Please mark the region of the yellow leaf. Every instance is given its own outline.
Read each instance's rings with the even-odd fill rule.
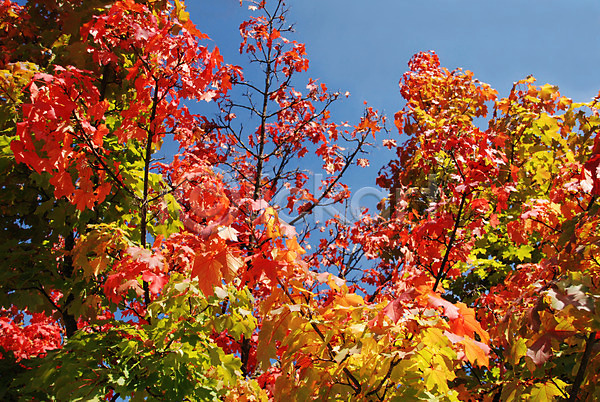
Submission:
[[[187,22],[190,18],[189,13],[185,11],[185,4],[184,4],[179,0],[175,0],[175,9],[174,11],[178,20],[183,23]]]
[[[437,328],[429,328],[423,332],[425,333],[422,338],[423,343],[428,346],[447,346],[449,343],[447,336],[445,336],[441,329]]]
[[[539,402],[550,401],[555,401],[557,396],[564,396],[560,389],[552,382],[546,382],[544,383],[539,383],[534,385],[532,390],[530,394],[530,400]]]
[[[525,339],[521,338],[515,338],[510,343],[511,347],[509,357],[509,362],[514,365],[518,364],[521,358],[521,357],[525,356],[528,348],[527,347]]]
[[[539,166],[534,177],[535,181],[541,184],[547,183],[552,177],[551,173],[547,170],[545,166]]]
[[[432,390],[437,386],[437,393],[446,393],[449,389],[447,384],[448,378],[448,371],[444,371],[445,367],[436,367],[432,369],[426,369],[423,375],[424,379],[424,383],[428,390]]]
[[[360,295],[353,293],[350,293],[346,294],[341,297],[337,298],[339,305],[346,306],[350,306],[355,307],[360,305],[364,305],[364,301],[362,297]]]
[[[548,84],[546,84],[541,87],[539,94],[540,98],[544,100],[550,100],[554,94],[558,91],[558,87]]]
[[[99,274],[105,270],[109,262],[107,254],[107,249],[115,243],[112,235],[108,233],[97,231],[91,231],[88,235],[84,235],[79,238],[72,252],[74,265],[83,270],[83,274],[86,279]]]
[[[552,141],[563,142],[561,136],[559,132],[559,126],[555,118],[543,112],[540,117],[536,120],[534,124],[533,129],[534,134],[538,135],[544,144],[548,145],[548,146],[552,145]]]
[[[275,209],[271,207],[268,207],[263,214],[263,221],[266,227],[267,237],[272,238],[281,237],[279,225],[279,220],[278,215]]]
[[[332,290],[336,291],[340,291],[341,288],[340,287],[335,279],[337,279],[337,277],[334,277],[333,274],[328,274],[327,279],[327,284]]]
[[[523,79],[516,82],[516,84],[520,84],[531,83],[535,82],[537,80],[531,75],[530,75],[525,79]]]

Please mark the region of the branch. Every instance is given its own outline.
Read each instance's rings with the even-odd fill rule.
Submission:
[[[144,171],[143,192],[140,213],[140,240],[142,248],[146,248],[147,222],[148,201],[149,189],[149,176],[152,153],[152,143],[156,129],[156,122],[155,122],[158,103],[159,101],[159,83],[157,79],[155,79],[155,83],[152,109],[149,123],[146,147],[144,161]],[[146,307],[150,304],[150,299],[149,286],[147,282],[143,280],[144,300]]]
[[[253,199],[255,201],[259,198],[260,186],[262,179],[262,174],[265,156],[264,153],[266,134],[267,108],[269,99],[268,95],[271,84],[271,73],[272,75],[271,57],[272,47],[268,47],[268,55],[266,55],[266,66],[264,87],[263,98],[262,111],[260,115],[261,120],[260,129],[259,150],[257,158],[257,167],[254,184]],[[273,17],[270,16],[269,25],[269,34],[272,34],[273,28]],[[279,10],[280,4],[278,4],[275,13]]]
[[[449,255],[453,245],[455,241],[456,234],[460,224],[461,217],[466,199],[467,195],[466,190],[462,195],[454,227],[442,262],[440,268],[436,277],[435,283],[433,287],[433,291],[435,291],[440,282],[445,276],[445,267],[449,259]]]
[[[372,303],[379,294],[390,280],[392,279],[394,270],[392,270],[375,290],[368,298],[367,301],[368,303]]]
[[[132,196],[136,201],[141,201],[134,191],[127,187],[125,183],[118,177],[117,173],[113,172],[112,170],[106,163],[98,152],[97,148],[100,148],[94,144],[90,139],[83,128],[83,125],[81,124],[81,120],[78,115],[74,111],[73,116],[77,124],[78,129],[82,134],[81,136],[73,135],[77,138],[81,138],[86,144],[92,152],[92,154],[96,160],[101,166],[103,171],[106,171],[108,175],[116,185]]]
[[[578,395],[585,376],[585,373],[591,357],[593,347],[596,341],[596,331],[590,333],[586,341],[586,344],[579,368],[570,392],[570,396],[567,402],[574,402],[579,400]]]
[[[17,103],[17,102],[4,87],[4,86],[0,84],[0,90],[1,88],[3,93],[4,92],[13,103]]]
[[[389,378],[390,377],[394,367],[399,364],[402,359],[401,358],[397,358],[395,357],[390,364],[390,366],[386,374],[377,387],[373,390],[368,393],[367,392],[367,396],[372,395],[377,395],[377,394],[383,385]]]

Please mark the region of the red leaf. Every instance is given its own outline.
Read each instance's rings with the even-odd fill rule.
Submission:
[[[143,280],[149,283],[149,291],[154,294],[159,294],[163,287],[169,280],[168,275],[164,274],[157,274],[153,272],[145,272],[142,276]]]
[[[455,305],[450,302],[436,296],[430,294],[429,299],[429,303],[434,307],[442,307],[444,310],[444,315],[451,320],[457,320],[460,316],[460,310]]]
[[[507,224],[507,232],[511,241],[518,245],[524,245],[528,243],[528,241],[524,235],[524,229],[522,224],[518,221],[512,221]]]
[[[389,318],[396,324],[401,317],[404,310],[404,305],[409,301],[414,299],[416,295],[416,289],[412,288],[400,294],[396,299],[391,302],[382,310],[383,314]]]
[[[552,354],[551,345],[552,336],[548,332],[540,337],[529,347],[527,351],[527,355],[531,358],[536,365],[541,365],[548,361]]]

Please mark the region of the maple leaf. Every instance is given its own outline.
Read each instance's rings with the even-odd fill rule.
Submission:
[[[451,320],[456,320],[461,317],[460,310],[457,306],[450,302],[444,299],[430,293],[429,298],[429,303],[434,307],[442,307],[444,311],[444,315]]]
[[[600,195],[600,137],[597,135],[595,139],[594,152],[592,156],[585,164],[581,174],[582,183],[586,191],[588,191],[593,195]]]
[[[285,244],[286,242],[287,251],[285,251],[285,255],[284,260],[291,263],[297,259],[302,255],[307,252],[298,244],[296,237],[293,237],[286,239]]]
[[[455,334],[461,336],[468,336],[473,338],[476,333],[485,344],[489,341],[489,334],[482,328],[480,323],[476,319],[474,310],[470,308],[463,303],[454,304],[439,297],[433,294],[429,294],[429,304],[435,307],[442,307],[444,311],[444,314],[449,320],[451,331]]]
[[[342,279],[328,272],[323,272],[318,274],[315,274],[315,278],[321,283],[325,283],[332,289],[336,291],[340,290],[342,286],[344,286],[346,282]]]
[[[545,363],[552,355],[551,340],[552,338],[550,334],[542,334],[528,349],[526,355],[531,358],[534,363],[539,366]]]
[[[58,198],[65,197],[69,197],[73,194],[75,190],[75,186],[73,184],[73,180],[68,170],[61,170],[50,179],[50,183],[55,186],[55,196]]]
[[[19,312],[14,306],[8,309],[0,308],[0,347],[4,354],[0,354],[0,359],[4,360],[9,358],[8,354],[12,353],[16,360],[16,362],[37,357],[43,357],[47,351],[61,347],[62,329],[56,321],[42,313],[30,313],[29,311]],[[27,323],[25,323],[25,316],[27,316]]]
[[[369,166],[369,162],[368,159],[360,158],[358,159],[357,160],[357,165],[361,167],[367,167]]]
[[[527,240],[524,233],[526,233],[523,229],[521,222],[514,221],[507,224],[507,232],[509,236],[512,241],[519,245],[527,245]]]
[[[445,366],[444,364],[433,369],[428,369],[424,370],[424,383],[427,388],[431,390],[435,390],[439,393],[444,393],[448,391],[448,381],[452,381],[455,377],[455,374],[451,371],[445,370],[443,366]]]
[[[565,392],[563,390],[566,389],[568,385],[561,380],[557,378],[558,379],[552,379],[552,381],[543,382],[535,384],[530,392],[530,399],[538,401],[553,401],[565,396]],[[559,384],[562,384],[563,389],[559,388]]]
[[[125,250],[127,254],[131,256],[132,259],[138,262],[145,264],[151,270],[163,270],[164,263],[161,255],[153,253],[151,250],[145,249],[135,246],[130,246]]]
[[[381,312],[395,323],[396,323],[401,319],[404,309],[404,305],[408,302],[414,299],[417,293],[414,289],[409,289],[401,294],[395,299],[388,304]]]
[[[383,142],[383,146],[391,150],[393,148],[397,147],[397,144],[395,140],[391,139],[384,139]]]
[[[547,400],[561,396],[578,373],[563,369],[576,360],[591,373],[594,362],[584,354],[593,344],[594,300],[598,294],[594,256],[597,247],[600,139],[596,131],[596,102],[578,105],[563,97],[550,85],[536,87],[533,77],[518,81],[505,99],[497,99],[497,92],[464,69],[446,70],[434,52],[421,52],[412,57],[399,86],[406,105],[393,117],[400,136],[381,143],[396,154],[377,180],[386,195],[376,216],[364,216],[355,225],[336,215],[311,241],[312,227],[304,221],[321,206],[351,197],[342,177],[369,160],[357,157],[366,150],[367,137],[381,131],[383,118],[369,107],[355,125],[332,123],[329,106],[341,93],[330,93],[325,84],[309,79],[306,91],[296,91],[295,74],[310,68],[305,45],[283,37],[286,13],[282,2],[253,1],[256,16],[241,24],[242,45],[270,86],[264,93],[240,67],[226,65],[217,47],[211,50],[198,41],[206,38],[191,21],[182,0],[167,2],[125,0],[92,10],[71,2],[40,2],[36,14],[9,1],[1,2],[0,78],[9,110],[0,142],[8,239],[3,289],[13,307],[0,310],[0,348],[31,367],[15,383],[24,398],[53,393],[111,400],[118,394],[137,399],[159,394],[170,400],[213,398],[231,400],[299,395],[301,399],[432,399],[525,398]],[[300,159],[315,150],[326,177],[311,190]],[[193,114],[184,106],[190,99],[221,102],[216,120]],[[172,163],[153,163],[167,134],[181,147]],[[287,225],[277,201],[287,189],[287,209],[302,214]],[[90,352],[119,358],[91,368],[84,358]],[[247,112],[253,129],[242,130],[234,116]],[[594,381],[584,376],[579,389],[591,395]],[[494,109],[486,131],[473,123],[488,117],[488,108]],[[458,302],[453,304],[438,293],[443,286]],[[248,98],[234,99],[240,91],[228,92],[235,87],[248,91]],[[65,373],[77,373],[78,381],[65,381]],[[132,390],[131,377],[147,386]],[[19,306],[31,306],[46,313],[31,313]],[[122,316],[117,320],[107,308],[118,308]],[[27,56],[31,62],[7,63]],[[264,103],[267,114],[255,107]]]
[[[234,241],[238,241],[238,237],[236,236],[240,233],[237,230],[231,227],[222,227],[218,229],[217,234],[219,237],[225,240]]]
[[[206,296],[214,294],[214,288],[221,285],[223,279],[227,282],[231,281],[238,271],[243,266],[243,262],[237,254],[236,250],[228,247],[224,240],[218,236],[214,236],[206,242],[202,243],[199,249],[195,250],[195,256],[191,272],[192,276],[200,277],[199,287]]]
[[[474,364],[481,366],[485,366],[489,367],[489,359],[490,347],[483,343],[479,342],[467,337],[466,337],[461,341],[465,348],[465,355],[468,361]]]
[[[260,222],[265,225],[266,229],[266,233],[265,233],[268,238],[276,238],[281,236],[279,224],[279,220],[277,211],[271,207],[267,207],[263,213],[260,218]]]
[[[164,274],[157,274],[153,272],[145,272],[142,274],[142,278],[144,281],[149,283],[149,291],[154,294],[159,294],[163,288],[169,280],[168,275]]]
[[[583,288],[583,285],[579,284],[580,285],[571,285],[563,289],[565,290],[552,288],[545,292],[550,299],[551,307],[557,310],[561,310],[568,306],[574,306],[576,309],[591,312],[592,310],[592,304],[588,295]]]

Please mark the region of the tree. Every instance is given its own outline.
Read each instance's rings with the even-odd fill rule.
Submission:
[[[572,102],[551,85],[535,86],[533,76],[515,83],[507,98],[498,98],[494,90],[474,79],[470,71],[442,69],[434,52],[415,54],[401,83],[401,92],[408,105],[394,117],[396,126],[410,138],[397,150],[398,159],[390,162],[378,181],[393,190],[384,214],[386,221],[374,223],[376,242],[369,247],[380,252],[384,260],[394,262],[391,278],[402,277],[400,283],[428,283],[428,291],[446,290],[443,297],[461,307],[462,302],[474,307],[478,320],[489,336],[489,355],[474,359],[485,368],[468,365],[457,371],[453,383],[461,399],[530,400],[556,399],[587,400],[597,396],[595,373],[598,365],[597,329],[598,261],[596,257],[598,174],[598,98],[587,104]],[[490,106],[493,110],[485,131],[474,123],[475,118],[487,117]],[[466,358],[477,350],[469,348],[469,341],[463,346]],[[379,286],[394,287],[398,282],[378,282]]]
[[[322,235],[307,219],[319,206],[345,202],[351,195],[342,178],[354,167],[369,164],[363,156],[382,130],[384,119],[369,107],[354,125],[333,123],[328,109],[340,96],[312,78],[300,91],[309,64],[303,44],[291,40],[284,1],[251,2],[252,17],[241,25],[242,47],[251,62],[246,69],[225,64],[218,50],[203,45],[207,37],[192,24],[181,1],[31,1],[24,7],[7,0],[0,4],[1,87],[2,251],[7,264],[1,275],[0,345],[3,399],[128,399],[208,400],[327,399],[378,400],[398,399],[507,400],[589,399],[596,395],[598,352],[597,198],[600,188],[597,100],[577,105],[549,85],[536,87],[532,78],[517,82],[506,99],[463,70],[446,71],[433,52],[415,54],[400,84],[407,105],[395,115],[395,126],[409,138],[400,147],[394,138],[381,141],[398,155],[382,171],[377,183],[391,192],[376,215],[367,215],[353,225],[337,217],[327,222]],[[317,156],[324,175],[319,194],[308,190],[309,177],[300,160]],[[180,147],[172,162],[156,160],[164,142]],[[190,102],[209,102],[215,114],[193,115]],[[259,67],[260,81],[245,80],[251,66]],[[279,217],[281,210],[297,216],[288,223]],[[473,121],[490,117],[486,130]],[[274,202],[287,195],[286,206]]]

